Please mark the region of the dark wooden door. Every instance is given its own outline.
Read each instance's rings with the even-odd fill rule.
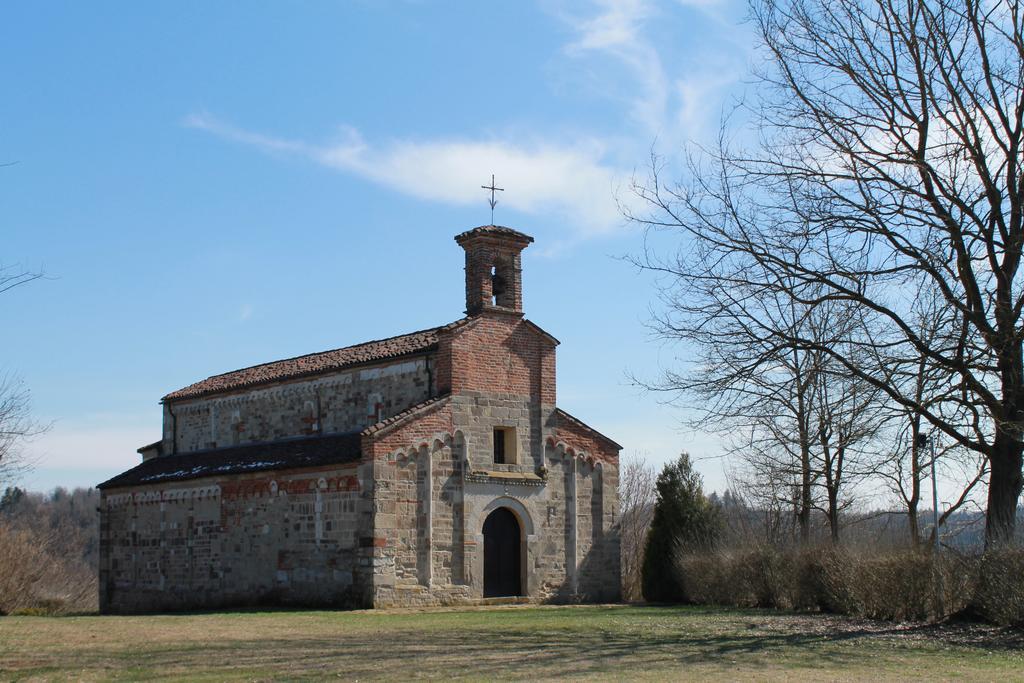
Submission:
[[[484,546],[484,597],[517,596],[522,594],[521,565],[521,533],[517,517],[507,508],[498,508],[489,515],[483,524]]]

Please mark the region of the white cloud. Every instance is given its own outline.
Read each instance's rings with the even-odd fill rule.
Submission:
[[[637,45],[639,29],[642,22],[650,13],[647,3],[642,0],[601,0],[596,4],[603,10],[595,16],[579,21],[577,28],[579,37],[568,49],[604,49],[631,48]]]
[[[678,65],[675,71],[666,67],[666,53],[653,37],[652,23],[668,20],[668,7],[643,0],[597,0],[587,5],[591,12],[573,15],[562,11],[559,15],[575,34],[575,39],[564,48],[569,56],[579,59],[595,56],[609,58],[626,70],[628,77],[609,90],[628,104],[632,119],[642,127],[648,136],[657,137],[666,145],[674,147],[690,139],[701,138],[711,131],[708,127],[717,123],[714,116],[721,103],[721,93],[740,79],[744,69],[737,59],[741,54],[727,37],[736,31],[721,15],[726,0],[678,0],[678,5],[711,18],[722,27],[726,48],[719,54],[701,53],[683,61],[680,56],[685,50],[675,50],[670,63]],[[604,77],[601,84],[608,86],[609,78]]]
[[[206,131],[235,142],[257,147],[267,152],[296,153],[308,152],[307,148],[301,143],[274,138],[243,130],[227,124],[205,112],[187,115],[183,122],[185,126]]]
[[[275,155],[295,155],[417,198],[461,206],[481,204],[480,184],[493,173],[508,190],[499,196],[501,206],[528,213],[560,216],[569,230],[564,243],[616,230],[624,224],[616,201],[636,201],[627,190],[633,168],[646,157],[654,140],[662,149],[675,150],[689,140],[707,138],[716,124],[722,93],[740,78],[733,44],[715,53],[702,51],[681,62],[685,50],[656,42],[658,22],[677,21],[672,6],[637,0],[588,0],[571,13],[558,4],[552,10],[573,32],[560,57],[593,73],[601,92],[623,104],[633,125],[619,126],[609,138],[579,136],[568,141],[559,133],[542,133],[531,138],[507,136],[376,140],[366,141],[358,129],[343,125],[328,142],[288,139],[239,127],[204,112],[185,117],[184,125]],[[677,0],[674,10],[710,16],[719,14],[728,0]]]
[[[735,71],[725,69],[718,72],[696,75],[676,81],[675,87],[679,105],[675,120],[680,131],[697,131],[710,124],[718,122],[712,120],[713,108],[721,103],[720,94],[736,82],[738,77]]]
[[[726,4],[726,0],[677,0],[678,4],[686,7],[690,7],[707,11],[713,9],[721,8],[722,6]]]
[[[278,138],[241,129],[207,114],[193,114],[184,120],[185,125],[270,153],[297,154],[328,167],[356,175],[414,197],[456,205],[479,204],[482,200],[480,185],[494,171],[500,172],[499,183],[510,187],[499,199],[502,205],[530,214],[560,213],[577,233],[594,234],[612,231],[623,222],[614,199],[617,184],[629,179],[627,174],[618,172],[605,160],[606,150],[601,141],[584,139],[574,143],[520,142],[499,139],[479,140],[399,140],[380,145],[369,145],[353,127],[342,127],[334,142],[318,144]]]
[[[571,56],[581,57],[589,53],[603,53],[618,61],[629,70],[632,82],[638,86],[637,91],[622,93],[630,103],[631,116],[650,133],[657,135],[664,130],[670,94],[670,80],[667,76],[658,53],[642,33],[643,24],[653,13],[645,0],[601,0],[597,3],[598,11],[596,15],[581,18],[565,17],[578,37],[565,48]]]

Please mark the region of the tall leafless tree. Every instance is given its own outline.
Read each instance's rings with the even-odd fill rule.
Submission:
[[[758,96],[737,120],[754,124],[752,137],[724,136],[716,151],[691,163],[692,181],[663,185],[656,165],[649,181],[637,187],[652,211],[633,215],[651,227],[681,230],[687,240],[677,256],[650,263],[681,282],[715,281],[745,291],[744,297],[786,297],[808,307],[839,300],[854,304],[874,335],[849,342],[882,349],[897,363],[912,364],[922,357],[946,374],[957,389],[927,403],[888,379],[874,364],[859,365],[849,346],[830,345],[798,333],[777,335],[780,341],[824,353],[960,446],[984,455],[989,471],[985,542],[991,547],[1012,541],[1022,480],[1024,444],[1024,299],[1020,269],[1024,222],[1024,0],[752,0],[751,13],[766,55]],[[936,290],[955,317],[960,335],[929,344],[913,325],[913,302],[922,281]]]
[[[838,365],[830,355],[822,354],[822,370],[817,374],[812,399],[817,439],[814,445],[812,467],[818,478],[823,494],[823,503],[819,509],[825,514],[832,542],[839,543],[841,534],[841,513],[855,502],[849,490],[860,480],[874,474],[876,462],[870,456],[870,444],[881,427],[881,407],[878,389]]]
[[[693,415],[692,426],[724,435],[729,459],[744,465],[737,481],[760,488],[751,497],[764,501],[767,494],[786,497],[771,503],[767,509],[792,506],[802,544],[810,542],[812,514],[816,509],[824,512],[834,543],[840,540],[840,513],[852,502],[848,495],[851,485],[867,473],[861,454],[880,423],[880,392],[820,350],[792,342],[793,338],[808,338],[830,348],[842,345],[849,355],[861,352],[848,341],[859,334],[860,320],[850,303],[839,301],[807,305],[786,295],[770,296],[744,282],[714,274],[708,277],[670,278],[662,290],[664,313],[653,320],[656,331],[669,339],[683,340],[694,345],[694,360],[683,368],[668,370],[660,381],[646,387],[674,393],[689,403]],[[671,267],[653,262],[649,253],[637,265],[672,273]],[[700,244],[686,257],[702,253]]]
[[[28,440],[44,432],[47,428],[33,419],[31,411],[30,395],[22,380],[12,375],[0,377],[0,488],[20,474],[28,467],[29,463],[24,453],[23,447]]]
[[[918,411],[893,402],[883,420],[884,426],[880,434],[878,476],[906,511],[908,532],[912,547],[919,548],[921,543],[921,526],[919,516],[925,485],[929,483],[933,456],[938,470],[946,474],[947,483],[953,485],[955,500],[949,502],[941,517],[940,525],[972,499],[975,490],[983,484],[987,476],[987,459],[948,439],[928,445],[927,424]],[[913,363],[902,363],[886,356],[886,348],[873,348],[875,363],[890,384],[898,385],[919,405],[941,407],[942,395],[959,392],[949,373],[931,363],[923,354]],[[948,344],[955,345],[959,334],[957,317],[935,290],[923,288],[915,301],[912,321],[920,338],[930,346],[939,345],[943,336]],[[956,404],[949,400],[947,407]]]
[[[27,440],[42,433],[47,428],[32,418],[30,407],[30,395],[28,389],[18,377],[9,374],[0,376],[0,486],[24,470],[28,464],[24,455],[23,446]],[[0,294],[43,277],[42,273],[29,271],[18,267],[0,265]]]
[[[620,530],[623,597],[627,600],[642,600],[641,586],[643,557],[647,533],[653,517],[657,474],[653,466],[644,460],[640,455],[633,453],[623,458],[620,470]]]

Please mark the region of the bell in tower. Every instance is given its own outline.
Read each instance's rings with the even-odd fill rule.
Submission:
[[[506,286],[504,277],[497,272],[497,268],[494,268],[491,277],[492,294],[495,300],[496,301],[504,298],[504,295],[506,291]]]

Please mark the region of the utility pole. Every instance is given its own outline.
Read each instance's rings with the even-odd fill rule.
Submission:
[[[939,560],[939,547],[938,504],[935,458],[935,432],[931,434],[919,433],[916,440],[916,445],[919,449],[928,444],[930,451],[930,469],[932,481],[932,490],[933,508],[932,512],[933,524],[933,546],[931,560],[934,584],[933,593],[936,619],[942,619],[945,614],[944,600],[943,596],[944,590],[942,574],[938,564]]]
[[[933,549],[937,557],[939,549],[939,518],[937,510],[938,506],[937,483],[935,457],[935,435],[933,432],[928,438],[930,450],[930,457],[931,461],[930,465],[932,484],[933,512],[934,544]]]

